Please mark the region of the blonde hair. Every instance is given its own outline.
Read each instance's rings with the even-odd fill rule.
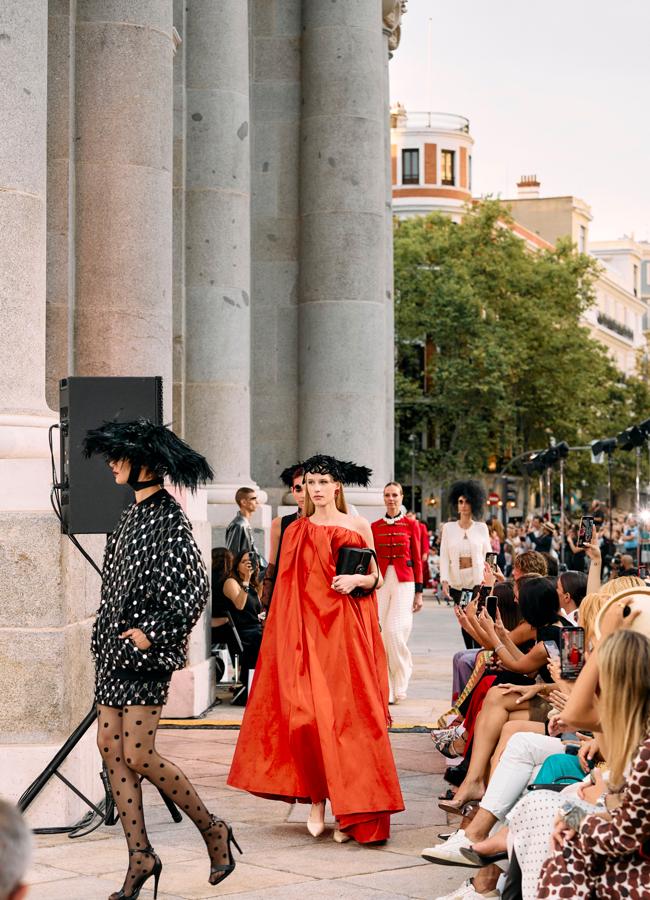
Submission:
[[[308,490],[306,486],[306,478],[309,473],[305,473],[304,481],[305,487],[305,500],[303,514],[304,517],[309,517],[313,515],[315,511],[315,506],[311,498]],[[339,511],[346,514],[348,513],[348,509],[344,494],[343,485],[339,482],[334,482],[339,484],[339,489],[335,499],[336,507]]]
[[[578,611],[578,620],[580,625],[584,630],[584,644],[585,648],[589,648],[594,636],[594,628],[596,617],[608,598],[607,595],[601,592],[587,594],[582,601]]]
[[[505,534],[504,529],[502,524],[498,518],[494,517],[491,521],[491,528],[498,536],[500,541],[503,542],[505,538]]]
[[[628,575],[618,577],[607,582],[600,589],[601,594],[608,598],[621,591],[637,587],[646,587],[645,582],[637,576]]]
[[[608,636],[601,644],[598,651],[599,676],[601,691],[599,710],[604,742],[605,756],[610,772],[610,788],[619,788],[623,782],[625,769],[632,759],[647,731],[650,714],[650,640],[642,634],[624,628]]]

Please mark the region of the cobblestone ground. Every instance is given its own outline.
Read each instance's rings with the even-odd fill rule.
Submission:
[[[472,870],[434,866],[421,859],[420,849],[435,842],[436,834],[446,826],[446,816],[437,809],[437,797],[443,790],[444,763],[426,733],[399,733],[390,735],[406,805],[404,813],[393,817],[392,839],[383,847],[365,849],[351,842],[340,846],[333,842],[331,827],[317,840],[305,830],[307,808],[259,799],[226,787],[226,779],[237,736],[236,730],[162,730],[157,741],[163,753],[179,761],[213,811],[230,822],[244,851],[233,874],[218,888],[208,884],[209,865],[202,840],[189,820],[174,825],[157,793],[145,786],[147,819],[151,840],[164,864],[158,897],[162,900],[185,900],[230,895],[242,898],[360,898],[436,898],[459,886]],[[87,838],[72,841],[65,836],[38,836],[35,862],[30,875],[30,900],[104,900],[121,885],[126,865],[124,841],[116,828],[103,827]],[[450,655],[462,646],[452,612],[429,599],[417,617],[411,643],[415,666],[409,701],[392,708],[395,726],[411,727],[432,722],[447,708],[450,691]],[[242,711],[226,705],[216,708],[210,717],[236,723]],[[140,898],[152,898],[152,890],[143,889]]]

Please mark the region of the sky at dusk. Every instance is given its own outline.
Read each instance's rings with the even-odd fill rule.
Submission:
[[[633,233],[638,240],[650,238],[650,0],[544,0],[408,0],[408,9],[402,20],[402,41],[390,64],[391,102],[400,101],[409,109],[456,113],[468,117],[473,138],[473,193],[515,197],[517,180],[524,174],[539,176],[542,196],[576,195],[590,204],[594,218],[589,231],[592,240],[610,239]],[[432,54],[428,53],[428,31],[432,31]]]

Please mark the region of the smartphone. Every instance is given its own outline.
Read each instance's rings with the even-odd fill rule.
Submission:
[[[550,660],[560,660],[560,652],[558,647],[554,641],[544,641],[544,646],[546,650],[548,656]]]
[[[498,604],[498,600],[497,596],[493,595],[488,595],[486,599],[486,608],[488,613],[493,620],[496,619]]]
[[[471,602],[473,595],[473,591],[470,589],[462,589],[460,598],[459,603],[460,607],[464,608]]]
[[[575,680],[584,666],[584,629],[579,627],[564,627],[560,629],[560,644],[561,678],[567,680]]]
[[[639,565],[638,570],[638,574],[640,579],[646,580],[648,576],[648,569],[646,565]]]
[[[577,544],[578,547],[582,547],[587,543],[591,543],[594,530],[594,517],[590,516],[583,516],[580,521]]]
[[[498,554],[495,552],[487,552],[486,555],[486,561],[490,567],[493,573],[496,574],[497,572],[497,562]]]

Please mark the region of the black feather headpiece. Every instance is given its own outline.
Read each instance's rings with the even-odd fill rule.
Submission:
[[[158,476],[167,478],[172,484],[195,491],[199,484],[211,481],[214,474],[207,460],[165,426],[157,425],[146,419],[124,422],[107,422],[95,429],[88,431],[83,443],[83,449],[86,457],[101,453],[109,460],[129,459],[134,470],[146,466]]]
[[[281,481],[289,488],[293,488],[293,482],[295,477],[303,475],[304,469],[301,463],[295,463],[294,465],[286,467],[281,473],[280,476]]]
[[[328,455],[316,454],[301,464],[305,473],[322,474],[329,474],[336,481],[346,485],[357,485],[365,488],[369,485],[372,472],[368,467],[360,466],[348,461],[342,461]]]

